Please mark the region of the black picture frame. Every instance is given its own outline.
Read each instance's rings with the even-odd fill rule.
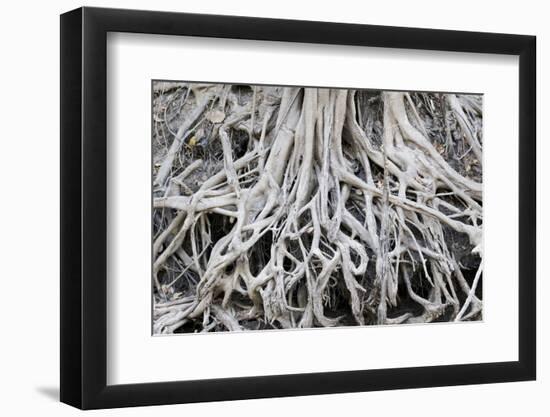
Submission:
[[[104,408],[351,392],[534,380],[536,376],[536,79],[536,38],[532,36],[302,21],[210,15],[94,8],[84,7],[61,15],[61,310],[61,401],[82,409]],[[106,266],[107,224],[107,180],[106,41],[108,32],[121,32],[277,41],[514,55],[519,57],[519,293],[519,361],[505,362],[265,376],[107,386],[107,304]]]

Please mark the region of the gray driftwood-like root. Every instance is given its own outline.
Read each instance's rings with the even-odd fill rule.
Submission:
[[[154,87],[154,265],[154,332],[239,330],[476,320],[481,318],[482,234],[481,97],[449,94],[388,92],[332,89],[157,83]]]

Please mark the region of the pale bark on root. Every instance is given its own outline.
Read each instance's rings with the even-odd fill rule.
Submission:
[[[379,100],[380,119],[382,131],[368,130],[363,120],[369,109],[359,108],[356,90],[301,88],[269,88],[256,86],[245,104],[225,89],[223,113],[240,115],[215,124],[209,141],[220,149],[219,169],[188,195],[178,194],[178,188],[165,192],[172,182],[184,184],[189,194],[185,178],[208,162],[188,162],[193,167],[178,173],[173,165],[193,122],[200,118],[214,99],[211,95],[198,103],[182,125],[155,177],[161,193],[154,200],[155,210],[169,211],[170,217],[161,221],[153,246],[155,286],[154,333],[171,333],[190,324],[196,331],[244,330],[253,323],[262,328],[328,327],[343,324],[387,324],[478,319],[482,315],[481,300],[476,294],[481,276],[482,238],[482,183],[451,162],[422,121],[430,115],[420,115],[408,93],[390,92],[380,93]],[[450,94],[445,102],[466,144],[472,149],[481,170],[481,144],[471,120],[473,110],[463,111],[460,99]],[[449,235],[462,237],[479,266],[473,283],[468,281],[449,243]],[[180,266],[180,276],[192,275],[181,294],[168,292],[165,285],[172,260]],[[248,141],[243,155],[236,156],[234,135],[244,130]],[[405,300],[416,307],[406,311]]]

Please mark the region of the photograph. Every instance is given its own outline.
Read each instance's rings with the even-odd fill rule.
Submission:
[[[483,319],[482,284],[483,256],[483,97],[481,93],[409,91],[153,80],[151,88],[152,144],[152,335],[270,330],[479,321]]]

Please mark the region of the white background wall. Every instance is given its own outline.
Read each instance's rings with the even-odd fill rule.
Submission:
[[[77,411],[58,402],[59,290],[59,14],[82,5],[79,1],[64,0],[55,2],[4,2],[0,18],[0,68],[2,84],[0,91],[0,179],[3,191],[3,202],[0,206],[0,277],[2,284],[0,291],[0,409],[3,415],[75,415]],[[523,415],[543,416],[549,413],[550,367],[548,359],[550,314],[544,296],[550,292],[548,265],[544,263],[550,249],[549,220],[540,213],[550,210],[549,193],[545,186],[550,176],[550,166],[542,155],[550,155],[550,145],[542,139],[550,133],[542,118],[548,111],[549,84],[542,74],[548,70],[550,30],[543,1],[484,2],[464,0],[458,2],[428,1],[397,1],[355,2],[343,0],[332,2],[285,0],[266,2],[255,0],[204,0],[189,2],[161,0],[88,1],[85,5],[287,18],[449,29],[533,34],[538,36],[538,237],[538,352],[538,381],[534,382],[290,398],[99,411],[93,415],[202,415],[244,416],[249,415],[307,415],[332,416],[346,413],[398,415],[404,413],[408,416]]]

